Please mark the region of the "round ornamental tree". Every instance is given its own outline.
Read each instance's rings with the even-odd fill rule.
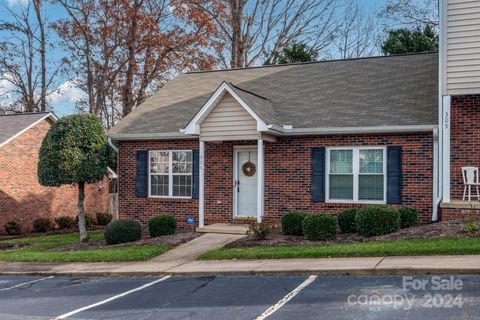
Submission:
[[[40,150],[38,166],[38,176],[40,184],[44,186],[56,186],[77,184],[78,188],[78,202],[77,206],[79,219],[78,223],[80,234],[80,241],[84,242],[88,241],[88,234],[86,228],[84,208],[85,188],[85,184],[90,183],[94,183],[102,180],[105,174],[107,165],[107,139],[105,131],[101,121],[98,117],[90,114],[82,114],[68,116],[61,118],[53,124],[44,139]]]

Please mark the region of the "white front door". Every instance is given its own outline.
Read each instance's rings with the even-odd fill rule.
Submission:
[[[235,216],[246,217],[257,217],[257,192],[258,188],[257,181],[257,149],[235,149],[234,174],[235,183],[234,192],[234,210]],[[248,162],[253,163],[253,166],[246,165],[245,169],[254,168],[255,172],[249,171],[252,173],[244,172],[244,165],[248,163]]]

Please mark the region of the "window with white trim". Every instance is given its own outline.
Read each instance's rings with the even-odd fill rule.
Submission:
[[[192,151],[149,151],[149,196],[154,197],[185,197],[187,198],[192,196],[192,171],[193,167],[192,160]]]
[[[326,181],[327,197],[327,201],[338,202],[358,202],[385,203],[386,199],[386,148],[382,147],[343,147],[339,148],[327,148],[327,177]]]

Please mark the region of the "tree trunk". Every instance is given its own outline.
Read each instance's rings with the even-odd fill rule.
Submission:
[[[40,33],[40,50],[39,48],[41,61],[40,65],[41,69],[41,83],[40,104],[40,111],[46,111],[46,52],[46,43],[44,27],[44,22],[42,19],[41,12],[42,0],[34,0],[33,2]]]
[[[123,90],[123,117],[127,116],[133,109],[134,105],[133,92],[133,88],[134,74],[136,67],[136,60],[135,53],[136,55],[137,37],[137,18],[138,12],[140,8],[141,2],[137,0],[135,0],[133,4],[133,11],[128,33],[127,40],[127,59],[128,61],[125,79],[125,84]]]
[[[87,242],[89,241],[89,237],[86,229],[85,214],[84,209],[85,187],[85,183],[83,182],[79,182],[78,185],[79,192],[78,195],[78,202],[77,206],[78,210],[78,223],[80,235],[80,241],[83,242]]]
[[[231,53],[231,68],[239,68],[244,67],[244,64],[242,50],[243,45],[242,32],[242,25],[244,4],[244,0],[230,0],[230,9],[232,34]]]

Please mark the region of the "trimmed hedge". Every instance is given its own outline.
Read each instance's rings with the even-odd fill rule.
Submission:
[[[148,226],[150,237],[156,237],[168,235],[175,234],[176,230],[176,221],[174,217],[167,215],[162,214],[152,218],[148,222]]]
[[[418,220],[418,214],[417,209],[416,209],[412,207],[403,207],[398,210],[400,215],[400,224],[401,228],[406,228],[411,227],[417,224]]]
[[[10,235],[20,235],[22,231],[22,227],[20,223],[18,221],[14,220],[7,222],[4,227],[5,227],[5,231]]]
[[[140,223],[138,221],[130,220],[117,220],[108,224],[104,232],[104,236],[105,240],[108,245],[124,243],[136,241],[141,239],[142,232]]]
[[[67,229],[72,227],[75,225],[75,221],[72,217],[68,216],[60,216],[54,219],[59,228],[62,229]]]
[[[46,218],[38,218],[34,220],[33,225],[33,230],[36,232],[46,232],[52,229],[53,227],[53,222],[50,220]]]
[[[355,217],[358,212],[359,208],[351,208],[343,211],[339,213],[338,218],[338,224],[343,234],[344,233],[353,233],[357,231],[355,223]]]
[[[373,236],[382,235],[394,232],[400,230],[400,215],[398,211],[390,206],[369,206],[360,209],[357,214],[355,219],[355,223],[359,234],[369,237]]]
[[[96,213],[96,220],[98,225],[102,225],[103,226],[107,225],[112,221],[113,217],[111,214],[107,213],[106,213],[98,212],[100,213]]]
[[[293,211],[283,215],[281,221],[282,229],[282,233],[285,235],[303,236],[302,222],[307,215],[306,213],[297,211]]]
[[[318,240],[330,240],[336,237],[336,228],[337,224],[335,219],[331,215],[325,214],[313,214],[311,215],[307,215],[303,221],[302,226],[305,239],[317,241]]]

